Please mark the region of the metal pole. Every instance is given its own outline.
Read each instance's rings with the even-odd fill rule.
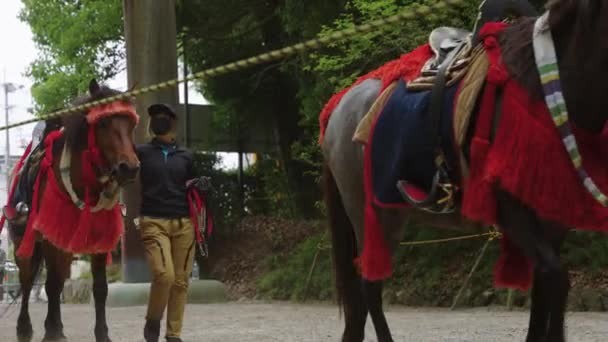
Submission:
[[[189,86],[189,82],[186,80],[184,83],[184,137],[184,142],[186,147],[191,147],[191,138],[189,129],[191,117],[190,118],[189,97],[188,90]],[[185,33],[182,36],[183,62],[183,78],[187,80],[188,74],[187,57],[186,53],[187,49],[187,44],[186,46],[187,39]]]
[[[6,139],[5,162],[5,169],[6,183],[7,197],[10,192],[10,173],[9,166],[10,152],[9,131],[7,128],[5,134]],[[9,92],[8,85],[5,81],[3,85],[4,86],[5,108],[5,122],[8,127],[9,121],[9,113],[8,94]]]

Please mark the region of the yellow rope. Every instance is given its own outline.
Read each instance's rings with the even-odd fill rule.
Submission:
[[[486,237],[491,241],[502,237],[501,233],[495,230],[487,233],[468,235],[456,237],[440,239],[428,240],[418,241],[404,242],[400,243],[400,246],[411,246],[431,244],[435,244],[456,241],[472,239]]]
[[[455,237],[449,238],[437,239],[417,241],[405,242],[401,242],[399,246],[413,246],[422,245],[435,244],[456,241],[473,239],[477,238],[488,237],[488,240],[491,241],[498,239],[502,237],[502,233],[494,229],[487,233],[475,234]],[[321,250],[331,249],[331,246],[320,243],[316,247]]]
[[[248,68],[257,65],[285,58],[298,53],[321,48],[337,41],[352,37],[360,33],[366,33],[383,27],[389,24],[394,24],[404,20],[414,20],[423,18],[430,15],[434,12],[442,10],[452,6],[459,6],[464,4],[465,0],[444,0],[430,6],[423,5],[386,18],[375,20],[366,24],[343,30],[337,31],[327,36],[310,40],[280,49],[272,51],[224,65],[200,71],[183,79],[175,79],[137,89],[104,99],[42,115],[35,119],[31,119],[0,127],[0,131],[48,119],[79,112],[97,106],[176,86],[187,81],[199,80],[211,78]]]

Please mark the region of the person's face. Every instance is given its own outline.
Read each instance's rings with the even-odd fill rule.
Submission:
[[[150,125],[150,129],[154,135],[158,138],[162,140],[172,140],[174,137],[174,132],[176,131],[176,127],[177,121],[170,116],[164,113],[160,113],[155,115],[151,117]]]

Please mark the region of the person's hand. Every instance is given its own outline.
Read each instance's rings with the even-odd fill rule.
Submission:
[[[213,190],[213,186],[211,182],[211,178],[209,177],[201,176],[201,177],[193,179],[187,182],[187,186],[189,189],[194,188],[198,191],[201,192],[208,192],[212,190]]]

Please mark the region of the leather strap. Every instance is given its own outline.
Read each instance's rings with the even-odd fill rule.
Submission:
[[[433,149],[437,154],[437,158],[441,153],[441,144],[440,123],[443,100],[447,77],[447,72],[461,49],[469,42],[465,41],[449,52],[442,64],[439,68],[436,77],[430,96],[431,95],[428,112],[430,117],[429,120],[429,133],[433,137],[432,144]]]

